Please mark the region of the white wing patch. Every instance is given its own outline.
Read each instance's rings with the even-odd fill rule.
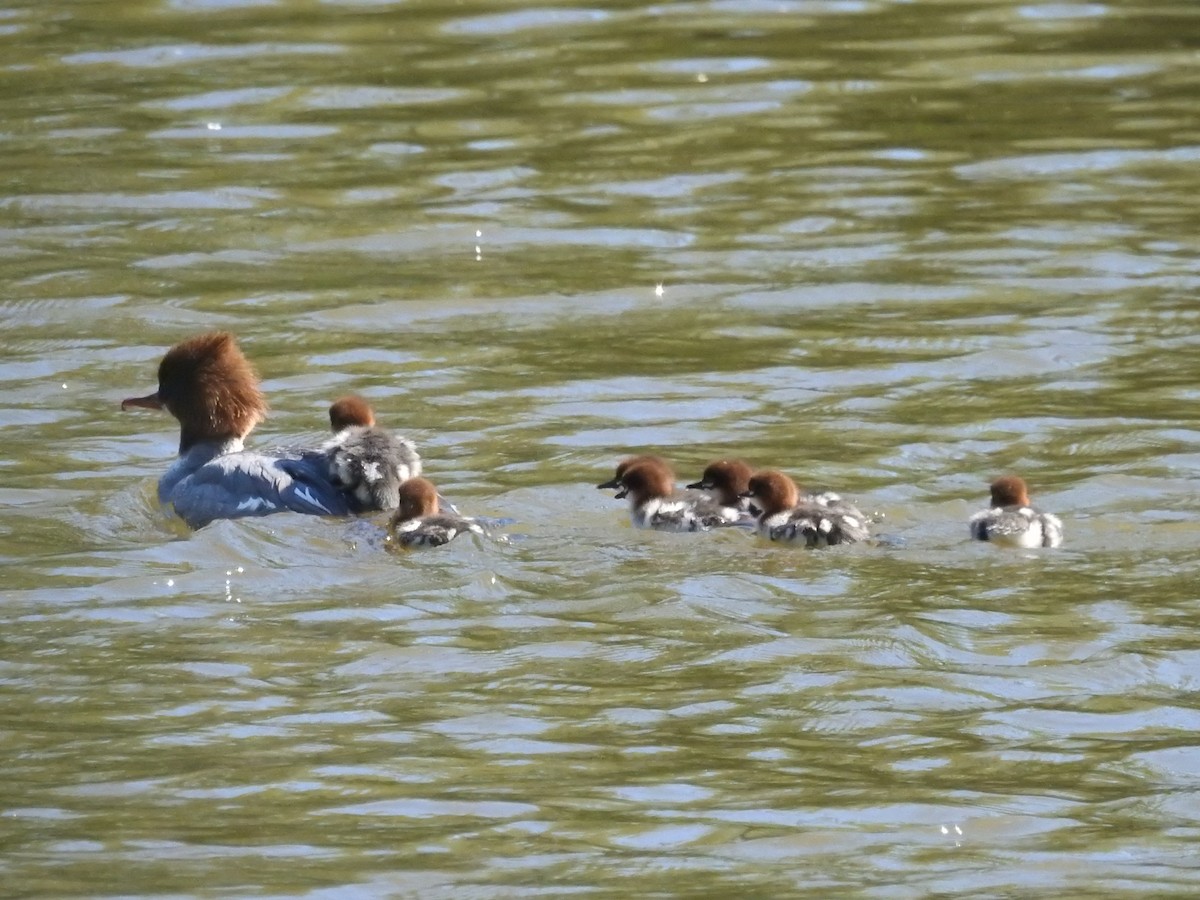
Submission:
[[[306,486],[297,489],[295,493],[297,497],[328,514],[332,514],[330,510],[313,496],[309,488]],[[270,508],[275,508],[272,504]]]
[[[239,503],[236,508],[238,512],[256,512],[262,509],[273,510],[277,509],[277,505],[262,497],[246,498]]]

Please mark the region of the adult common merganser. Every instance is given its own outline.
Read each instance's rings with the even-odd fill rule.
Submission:
[[[688,489],[707,491],[721,505],[739,514],[748,513],[750,509],[749,499],[742,496],[749,488],[749,482],[754,470],[745,462],[739,459],[722,459],[710,463],[705,469],[700,480],[687,485]]]
[[[757,472],[750,480],[748,488],[743,494],[759,510],[757,532],[772,541],[801,544],[808,547],[820,547],[864,540],[869,537],[868,520],[858,509],[833,492],[803,493],[791,478],[776,469]]]
[[[602,488],[619,487],[616,499],[629,497],[632,523],[637,527],[668,531],[697,531],[722,526],[743,524],[743,517],[738,510],[727,508],[703,493],[680,493],[675,490],[673,470],[665,460],[655,456],[630,457],[617,466],[617,477],[596,487]]]
[[[972,516],[969,521],[970,534],[974,539],[1023,548],[1059,547],[1063,540],[1063,528],[1061,520],[1057,516],[1039,511],[1031,506],[1025,481],[1017,476],[1005,476],[996,479],[990,485],[991,507]]]
[[[399,506],[389,525],[389,535],[394,542],[405,548],[424,546],[439,546],[447,543],[461,533],[470,532],[485,536],[485,531],[476,520],[455,514],[440,512],[438,490],[429,480],[421,477],[412,477],[399,486]]]
[[[257,373],[238,347],[234,336],[223,331],[198,335],[172,347],[161,360],[158,371],[158,390],[150,395],[123,400],[121,410],[134,408],[167,409],[180,424],[179,457],[158,482],[159,501],[168,505],[192,528],[199,528],[215,520],[272,514],[288,510],[313,515],[347,515],[350,511],[348,499],[330,479],[323,456],[311,453],[293,457],[273,457],[245,450],[243,440],[265,416],[268,406],[259,386]]]
[[[336,400],[330,407],[329,416],[335,436],[321,447],[328,461],[331,481],[347,493],[356,512],[393,509],[399,505],[399,486],[407,480],[420,475],[422,469],[420,457],[412,442],[376,426],[373,412],[366,400],[353,394]]]

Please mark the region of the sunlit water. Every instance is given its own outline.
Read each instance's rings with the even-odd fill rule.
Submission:
[[[785,896],[1194,894],[1200,886],[1200,595],[1198,585],[1200,138],[1195,116],[1195,12],[1189,4],[773,2],[528,7],[520,4],[182,2],[19,4],[0,11],[0,220],[3,627],[0,739],[0,893],[13,896]],[[121,398],[151,391],[160,354],[183,336],[218,327],[235,331],[262,373],[274,414],[254,435],[258,447],[318,440],[329,400],[356,390],[423,449],[428,473],[463,510],[498,521],[498,536],[420,553],[388,553],[378,522],[279,516],[187,531],[157,510],[153,489],[178,440],[169,417],[118,411]],[[734,454],[840,490],[877,519],[878,542],[812,553],[765,545],[738,531],[676,536],[632,530],[624,505],[593,487],[628,450],[665,453],[690,482],[713,457]],[[993,475],[1018,471],[1068,531],[1061,551],[1011,552],[965,540]]]

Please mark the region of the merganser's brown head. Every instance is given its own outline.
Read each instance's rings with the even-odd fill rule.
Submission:
[[[596,486],[600,489],[617,489],[621,487],[621,480],[624,474],[632,467],[643,462],[649,462],[659,465],[665,466],[670,470],[669,464],[659,456],[650,453],[628,457],[616,465],[615,476],[611,479]]]
[[[715,498],[723,505],[733,507],[738,506],[740,496],[749,489],[749,482],[754,473],[750,466],[741,459],[718,460],[711,463],[706,467],[700,481],[687,485],[688,489],[696,489],[712,491]]]
[[[172,347],[163,358],[158,369],[159,388],[154,394],[123,400],[121,410],[134,408],[167,409],[180,423],[180,454],[200,442],[221,442],[235,438],[243,440],[266,415],[267,402],[259,387],[258,375],[240,350],[232,333],[212,332],[191,338]]]
[[[422,517],[439,514],[439,502],[437,489],[431,481],[422,477],[407,479],[399,488],[399,506],[391,521],[393,527],[399,523]]]
[[[998,478],[990,484],[991,498],[992,507],[1025,506],[1030,506],[1026,483],[1019,476],[1011,475]]]
[[[749,480],[748,488],[741,496],[750,498],[760,511],[762,517],[768,517],[795,507],[799,501],[799,488],[793,480],[781,471],[775,470],[764,470],[754,474]]]
[[[621,488],[615,496],[619,499],[628,496],[634,506],[640,506],[649,499],[667,497],[674,492],[674,473],[670,466],[662,459],[657,457],[648,457],[634,462],[625,469],[619,477],[618,482]]]
[[[330,406],[329,415],[332,428],[335,433],[352,426],[370,427],[375,425],[375,420],[372,408],[366,400],[356,395],[348,395],[337,400]]]

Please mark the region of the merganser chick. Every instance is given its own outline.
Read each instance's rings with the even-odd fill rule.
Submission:
[[[358,512],[394,509],[399,505],[399,487],[405,481],[420,474],[422,470],[420,457],[412,441],[376,426],[373,411],[367,401],[355,394],[338,399],[330,408],[329,417],[335,436],[321,447],[328,461],[330,480],[348,494],[353,509]]]
[[[757,533],[771,541],[800,544],[809,547],[820,547],[865,540],[870,536],[867,518],[855,507],[833,492],[803,493],[791,478],[776,469],[757,472],[750,480],[748,489],[744,494],[758,511]]]
[[[688,532],[705,530],[714,527],[742,524],[742,516],[739,512],[725,507],[703,493],[680,493],[675,490],[673,469],[659,457],[645,457],[631,460],[615,481],[621,487],[615,498],[630,498],[631,520],[634,526],[659,530]]]
[[[287,510],[314,515],[346,515],[350,511],[347,499],[330,480],[323,462],[311,453],[295,457],[273,457],[245,450],[243,440],[265,416],[268,406],[259,386],[257,373],[238,347],[234,336],[223,331],[198,335],[172,347],[161,360],[158,371],[158,390],[150,395],[123,400],[121,408],[167,409],[180,424],[179,457],[158,482],[159,501],[169,506],[193,528],[199,528],[215,520],[266,515]]]
[[[707,491],[722,506],[739,513],[748,513],[750,509],[749,499],[742,496],[749,488],[749,482],[754,470],[746,463],[739,459],[722,459],[710,463],[705,469],[700,480],[687,485],[688,489]]]
[[[1037,510],[1030,504],[1026,483],[1019,476],[1006,476],[995,479],[990,485],[991,507],[972,516],[969,521],[971,538],[1022,548],[1059,547],[1063,540],[1063,528],[1061,520],[1057,516]]]
[[[461,533],[470,532],[481,535],[487,534],[476,520],[455,514],[440,512],[437,488],[428,480],[421,477],[412,477],[399,486],[399,506],[389,525],[389,537],[403,548],[444,545]]]

